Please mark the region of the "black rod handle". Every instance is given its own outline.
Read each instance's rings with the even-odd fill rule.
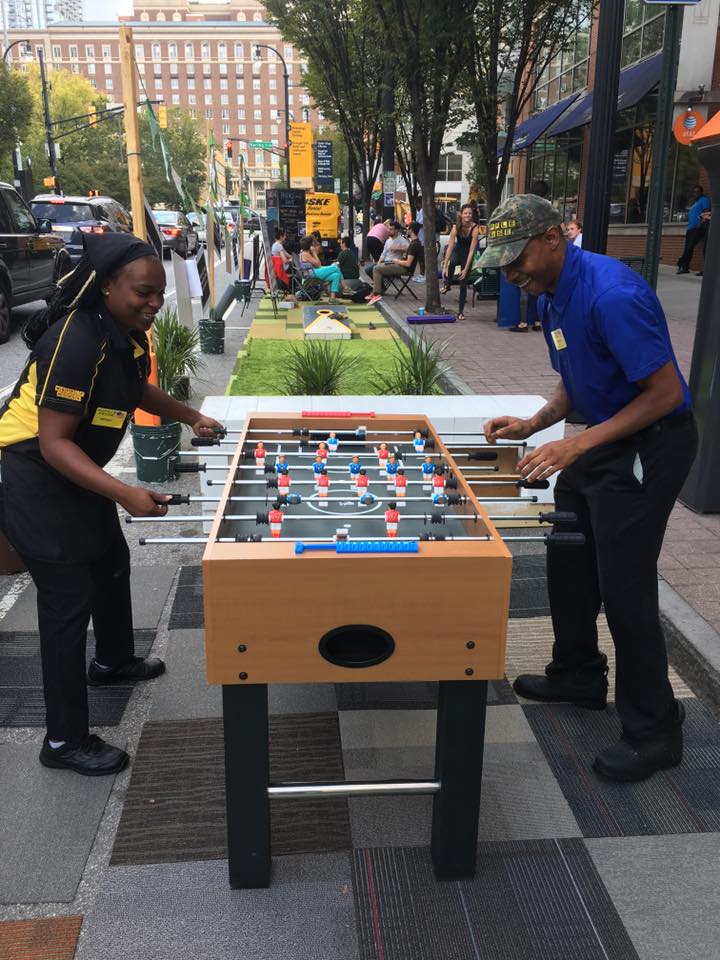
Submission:
[[[545,536],[545,543],[560,546],[584,546],[586,542],[585,534],[579,533],[565,532],[567,533],[552,533]]]
[[[541,513],[538,514],[538,519],[540,523],[560,524],[577,522],[577,514],[572,512],[560,511],[551,511],[553,512]]]

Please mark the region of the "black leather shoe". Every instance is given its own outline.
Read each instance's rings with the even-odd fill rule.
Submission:
[[[165,672],[165,665],[162,660],[155,658],[144,659],[139,657],[134,657],[125,664],[104,670],[99,668],[93,658],[88,669],[88,683],[95,685],[105,685],[123,683],[130,683],[153,679]]]
[[[676,274],[679,275],[684,274],[688,274],[690,269],[678,267]]]
[[[51,768],[70,770],[86,776],[114,775],[122,770],[128,765],[129,757],[126,752],[107,743],[95,735],[89,735],[85,741],[76,744],[68,743],[61,747],[53,749],[49,746],[47,736],[44,741],[39,757],[41,765]]]
[[[544,702],[569,702],[576,706],[588,709],[601,710],[606,708],[608,684],[606,667],[604,674],[598,673],[588,677],[587,673],[580,675],[573,670],[551,675],[518,675],[513,684],[513,689],[523,698]]]
[[[592,764],[595,772],[608,779],[624,782],[636,782],[647,778],[656,772],[673,768],[681,763],[683,755],[683,739],[681,725],[685,718],[685,710],[683,704],[677,701],[677,721],[673,724],[673,728],[661,737],[648,741],[632,741],[623,736],[619,742],[599,753]]]

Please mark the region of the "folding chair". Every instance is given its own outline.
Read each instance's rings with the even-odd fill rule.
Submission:
[[[394,299],[397,300],[402,293],[407,290],[414,299],[418,301],[418,298],[409,284],[414,274],[419,261],[416,258],[411,269],[407,272],[399,276],[390,276],[386,278],[387,285],[387,289],[393,289],[396,291]]]
[[[325,283],[307,275],[302,269],[299,254],[292,252],[292,263],[286,267],[291,283],[291,293],[295,296],[297,300],[306,300],[312,302],[317,302],[323,297],[325,289]]]
[[[493,269],[482,269],[479,278],[474,281],[472,285],[472,306],[475,306],[476,297],[481,300],[490,299],[497,299],[499,296],[499,282],[500,284],[499,270]]]

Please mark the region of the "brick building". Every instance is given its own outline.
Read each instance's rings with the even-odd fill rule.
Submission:
[[[207,3],[195,0],[138,0],[131,18],[122,18],[133,30],[137,66],[142,86],[151,100],[161,100],[170,108],[181,107],[210,122],[217,145],[230,138],[271,142],[276,151],[248,149],[245,143],[239,145],[246,157],[251,184],[251,200],[258,209],[264,209],[266,187],[281,176],[280,162],[285,140],[285,110],[282,56],[289,72],[289,119],[308,120],[315,125],[319,119],[302,84],[303,61],[298,51],[285,43],[278,29],[266,22],[264,8],[254,0],[230,0]],[[114,104],[122,101],[118,35],[119,24],[110,22],[53,24],[42,30],[26,30],[10,36],[10,41],[23,38],[30,42],[29,52],[17,46],[10,53],[22,69],[37,56],[38,47],[42,47],[49,71],[64,69],[83,75]],[[260,47],[258,60],[255,53],[256,44],[265,44],[279,52]],[[233,163],[237,164],[238,149],[234,150]]]
[[[517,127],[514,139],[515,153],[510,171],[509,192],[533,191],[546,194],[567,219],[575,215],[582,220],[588,161],[593,89],[596,65],[597,10],[594,18],[581,21],[570,43],[548,66],[539,81],[528,117]],[[645,253],[647,200],[653,161],[652,141],[655,126],[665,18],[665,5],[646,4],[637,0],[626,0],[624,31],[610,205],[608,253],[615,256],[641,256]],[[684,10],[674,117],[693,109],[707,119],[720,108],[720,49],[718,27],[720,0],[705,0]],[[661,252],[662,263],[674,264],[682,251],[692,187],[697,181],[708,186],[693,149],[673,140],[667,158],[666,213]],[[702,269],[702,253],[697,247],[692,268]]]

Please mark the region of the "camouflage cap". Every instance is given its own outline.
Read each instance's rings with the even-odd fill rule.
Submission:
[[[559,225],[561,221],[560,212],[545,199],[533,194],[519,194],[509,198],[494,210],[488,222],[486,247],[481,256],[479,265],[483,268],[494,268],[508,266],[518,258],[531,238],[542,234],[550,227]]]

